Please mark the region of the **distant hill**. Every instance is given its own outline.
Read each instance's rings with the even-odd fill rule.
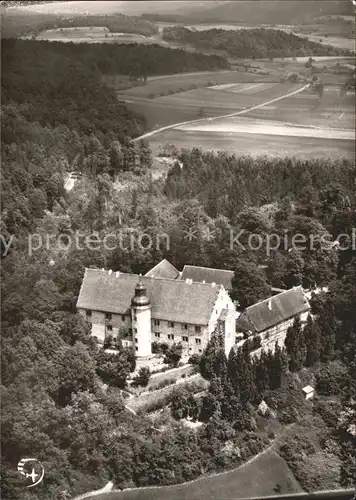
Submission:
[[[207,22],[237,22],[253,24],[310,24],[322,16],[333,15],[353,15],[353,11],[352,4],[350,0],[259,0],[249,0],[245,1],[235,1],[225,2],[221,5],[212,7],[204,10],[197,8],[195,12],[190,13],[190,22],[194,21]]]
[[[192,30],[182,27],[168,27],[163,30],[163,40],[191,45],[200,50],[217,50],[226,52],[228,55],[237,58],[262,58],[316,56],[325,56],[352,55],[347,51],[309,41],[309,40],[281,30],[260,28],[254,29],[229,30],[215,29],[199,31]]]
[[[75,27],[103,26],[108,28],[111,32],[134,33],[146,36],[151,36],[157,33],[156,25],[139,17],[123,15],[118,13],[109,15],[97,14],[91,15],[77,14],[69,17],[56,13],[26,11],[25,7],[17,9],[3,9],[2,14],[2,23],[1,38],[16,38],[28,35],[36,36],[45,30]],[[36,7],[32,3],[30,7]]]
[[[140,15],[145,13],[168,14],[176,13],[188,16],[192,12],[198,11],[203,12],[212,8],[220,6],[229,2],[223,1],[207,1],[203,2],[195,0],[164,1],[162,0],[138,1],[132,0],[112,0],[108,1],[102,0],[91,0],[87,1],[79,0],[73,0],[69,1],[54,1],[50,2],[46,1],[5,1],[0,4],[6,7],[17,7],[20,9],[25,9],[29,12],[38,12],[52,14],[78,15],[79,14],[89,13],[93,15],[97,14],[108,15],[119,13],[127,15]]]
[[[76,15],[86,13],[93,15],[109,15],[117,13],[138,16],[147,14],[157,16],[157,20],[163,20],[168,16],[168,21],[196,22],[237,22],[251,24],[311,24],[321,16],[336,15],[353,15],[353,10],[351,0],[244,0],[228,1],[224,0],[204,1],[193,0],[171,1],[154,0],[150,1],[75,1],[32,2],[28,1],[4,1],[1,6],[10,7],[16,6],[29,12],[36,12],[57,14]]]

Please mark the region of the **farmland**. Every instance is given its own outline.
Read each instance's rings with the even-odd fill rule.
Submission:
[[[352,159],[354,155],[354,137],[353,100],[350,95],[345,98],[346,102],[342,102],[340,97],[333,107],[326,92],[325,98],[319,101],[311,94],[298,94],[252,111],[247,111],[243,116],[235,117],[206,119],[194,123],[178,126],[173,129],[162,131],[150,138],[150,145],[155,155],[159,152],[162,144],[174,144],[179,148],[199,147],[203,149],[215,150],[222,149],[231,153],[275,156],[298,155],[302,157],[334,157],[345,156]]]
[[[206,150],[225,150],[231,154],[248,155],[256,156],[265,155],[277,157],[294,156],[298,156],[302,158],[308,158],[329,157],[334,159],[344,156],[350,158],[354,157],[354,140],[341,140],[324,138],[255,134],[247,132],[229,132],[183,131],[175,129],[164,132],[150,139],[150,145],[154,154],[158,154],[164,144],[174,144],[181,149],[189,149],[196,147]]]
[[[125,102],[128,108],[145,116],[148,129],[151,130],[183,121],[194,120],[199,118],[220,116],[242,110],[280,96],[297,88],[296,84],[271,82],[267,76],[230,71],[224,72],[212,72],[195,76],[195,84],[193,75],[188,75],[184,86],[184,78],[179,75],[149,81],[148,85],[133,88],[117,94],[119,99]],[[233,85],[234,87],[224,88],[224,85]],[[190,89],[194,85],[202,88]],[[236,92],[237,86],[240,90]]]
[[[146,36],[136,33],[129,33],[111,32],[108,28],[101,26],[90,26],[86,27],[74,27],[51,29],[42,32],[35,38],[38,40],[43,40],[55,42],[71,43],[135,43],[148,44],[157,43],[157,41],[154,37]],[[32,38],[32,36],[22,37],[25,38]]]
[[[150,78],[147,85],[130,88],[117,93],[119,99],[125,101],[129,108],[145,115],[148,131],[178,124],[167,130],[158,131],[148,139],[154,154],[160,153],[164,144],[174,144],[179,148],[199,147],[211,150],[225,149],[230,153],[273,156],[298,155],[305,157],[354,157],[354,110],[355,96],[352,92],[342,96],[340,92],[341,87],[348,77],[347,69],[342,68],[350,62],[348,58],[322,58],[313,63],[325,85],[322,96],[309,89],[294,95],[289,94],[306,84],[279,81],[278,75],[298,74],[306,82],[311,79],[303,60],[254,61],[248,72],[238,71],[208,72],[196,74],[161,76]],[[236,118],[224,116],[243,111],[243,115]],[[261,108],[249,109],[264,104]],[[279,100],[273,100],[288,95]]]
[[[179,92],[152,98],[144,97],[148,90],[144,87],[129,89],[120,94],[120,99],[125,100],[128,107],[146,116],[148,129],[152,130],[178,123],[176,127],[158,132],[150,138],[150,145],[154,154],[158,154],[165,143],[174,144],[179,148],[199,147],[211,150],[223,149],[233,153],[243,154],[281,156],[298,154],[305,157],[337,157],[341,154],[351,158],[354,150],[354,95],[340,96],[339,86],[332,85],[326,86],[322,98],[309,90],[270,103],[270,101],[290,93],[301,87],[301,84],[269,82],[265,76],[234,72],[217,73],[212,86]],[[154,88],[157,93],[166,91],[175,79],[174,77],[151,80],[148,86],[151,93]],[[244,111],[244,116],[217,119],[218,117]],[[237,79],[241,77],[250,79],[250,83],[243,83]],[[257,109],[247,109],[263,103],[268,104]],[[181,77],[177,76],[177,84],[182,85]],[[179,122],[196,121],[180,126]],[[212,74],[208,74],[202,78],[212,78]]]
[[[94,500],[158,500],[163,499],[176,500],[191,499],[236,498],[269,495],[275,494],[277,483],[279,487],[279,493],[297,493],[303,491],[285,461],[274,451],[270,450],[237,469],[225,473],[199,479],[186,484],[156,488],[149,488],[129,490],[90,497]]]
[[[148,78],[147,85],[134,87],[126,90],[123,95],[134,97],[158,97],[163,94],[170,93],[174,93],[181,90],[188,90],[194,87],[207,87],[216,85],[227,84],[245,83],[266,82],[273,80],[265,75],[246,73],[239,71],[232,71],[227,70],[223,71],[208,71],[196,73],[185,73],[170,75],[166,75]]]
[[[350,95],[341,98],[339,94],[339,88],[336,86],[326,86],[323,95],[320,100],[316,94],[308,93],[302,93],[280,101],[272,106],[268,106],[252,111],[248,114],[249,118],[272,120],[300,125],[340,129],[354,129],[354,115],[353,111],[354,105],[354,96]]]

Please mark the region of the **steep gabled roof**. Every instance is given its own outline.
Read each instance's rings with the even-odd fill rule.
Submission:
[[[191,279],[195,282],[206,283],[215,283],[219,285],[223,285],[226,290],[231,290],[232,286],[231,281],[234,275],[234,271],[217,269],[189,265],[185,265],[182,272],[181,280]]]
[[[198,283],[188,283],[179,280],[159,279],[143,276],[141,281],[145,287],[152,306],[152,317],[156,319],[200,325],[207,325],[210,318],[221,287]],[[128,313],[139,275],[122,273],[96,269],[86,269],[77,303],[77,308],[122,314]]]
[[[310,308],[309,302],[304,294],[302,287],[299,286],[283,292],[262,301],[247,308],[238,319],[236,323],[236,327],[237,331],[245,331],[248,329],[259,333],[293,317],[304,312],[307,312]]]
[[[179,272],[168,260],[164,259],[163,259],[156,265],[150,270],[146,273],[145,277],[157,278],[176,279],[178,278],[180,273]]]

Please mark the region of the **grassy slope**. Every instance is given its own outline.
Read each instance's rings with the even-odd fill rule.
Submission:
[[[295,493],[303,491],[286,463],[276,452],[270,450],[261,455],[256,459],[234,470],[221,474],[199,479],[188,484],[157,488],[138,489],[90,497],[94,500],[182,500],[229,498],[238,498],[261,495],[274,495],[277,483],[280,487],[279,493]]]

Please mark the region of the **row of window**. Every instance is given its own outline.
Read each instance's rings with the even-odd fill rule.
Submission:
[[[108,332],[112,332],[113,330],[113,329],[112,325],[108,325],[107,324],[106,329]],[[175,336],[172,334],[167,334],[168,340],[174,340]],[[188,336],[182,336],[182,341],[184,342],[188,342],[189,338]],[[161,335],[160,332],[155,332],[155,336],[156,338],[160,338]],[[196,338],[195,340],[196,344],[201,344],[201,340],[200,338]],[[132,333],[132,329],[129,329],[129,333],[133,334]],[[137,329],[135,327],[134,332],[137,333]],[[137,339],[135,339],[136,341],[137,343]]]
[[[201,331],[201,327],[199,326],[195,326],[195,331],[196,333],[200,333]],[[175,323],[170,321],[169,323],[168,321],[168,327],[173,328],[175,327]],[[160,320],[154,320],[154,325],[156,326],[160,326]],[[188,324],[183,324],[181,329],[188,330]]]
[[[112,319],[112,313],[105,313],[105,317],[108,321]],[[92,311],[90,310],[86,310],[86,315],[89,319],[92,315]],[[201,332],[201,327],[199,326],[195,326],[195,330],[196,334]],[[168,322],[168,327],[173,328],[175,326],[174,322]],[[159,326],[160,324],[160,320],[154,320],[154,324],[155,326]],[[182,328],[186,330],[188,329],[188,324],[184,324],[183,323]],[[125,321],[126,315],[121,315],[121,318],[124,323]],[[134,319],[134,320],[138,320],[135,314]],[[108,325],[108,329],[110,330],[109,326],[111,325]]]
[[[138,346],[135,346],[135,350],[138,351]],[[199,353],[202,353],[202,349],[199,349]],[[189,348],[190,352],[192,349],[193,348]]]
[[[112,319],[112,313],[105,313],[105,319],[110,320]],[[86,310],[86,315],[89,319],[92,315],[92,311],[90,310]],[[124,323],[126,318],[126,316],[125,315],[121,315],[121,319]],[[137,319],[136,317],[133,319]]]
[[[138,346],[135,346],[135,350],[138,351]],[[199,349],[199,353],[202,353],[202,349]],[[193,348],[189,348],[189,351],[193,350],[191,349]],[[137,340],[136,341],[137,343]]]
[[[114,331],[113,330],[113,329],[112,325],[106,325],[106,330],[110,332]],[[128,330],[130,335],[131,333],[132,335],[132,328],[130,328]],[[137,328],[134,328],[134,332],[137,333]]]
[[[174,340],[175,338],[176,337],[172,334],[168,334],[167,336],[168,340]],[[189,338],[188,336],[182,336],[182,341],[184,342],[188,342]],[[154,332],[155,338],[159,338],[161,337],[161,333],[159,332]],[[201,344],[201,340],[200,338],[196,338],[195,340],[196,344]]]

